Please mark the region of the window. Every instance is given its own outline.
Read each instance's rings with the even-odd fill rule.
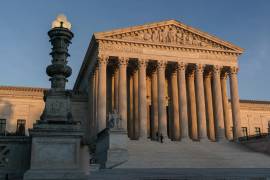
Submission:
[[[255,135],[257,136],[261,136],[261,134],[260,127],[255,127]]]
[[[6,131],[6,119],[0,119],[0,135],[5,135]]]
[[[25,134],[25,128],[26,120],[22,119],[18,119],[17,122],[16,134],[22,136],[26,135]]]
[[[248,134],[247,127],[242,127],[242,133],[244,137],[248,137]]]

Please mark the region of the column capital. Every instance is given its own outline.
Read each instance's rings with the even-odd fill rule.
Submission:
[[[221,79],[225,79],[226,80],[228,76],[228,72],[222,72],[221,75]]]
[[[157,74],[157,70],[153,70],[155,71],[152,71],[152,76],[153,74],[156,75]]]
[[[108,63],[109,57],[107,56],[99,56],[98,55],[97,60],[98,65],[106,65]]]
[[[197,73],[201,73],[201,75],[204,71],[205,65],[201,64],[196,64],[195,69]]]
[[[213,68],[213,73],[216,74],[220,74],[220,73],[222,66],[216,65],[214,65]]]
[[[183,71],[185,71],[186,70],[187,64],[186,64],[182,62],[178,63],[177,64],[178,68],[177,66],[178,70]]]
[[[233,74],[237,74],[239,70],[239,68],[237,67],[233,67],[235,66],[231,67],[230,66],[229,71],[231,75]]]
[[[167,62],[163,61],[158,61],[157,64],[157,68],[160,69],[165,69],[166,67]]]
[[[172,71],[171,74],[171,76],[176,76],[177,75],[177,71]]]
[[[207,78],[211,78],[213,74],[212,69],[209,65],[208,67],[206,66],[204,70],[204,77]]]
[[[138,65],[139,69],[141,67],[146,67],[148,63],[148,60],[146,59],[139,59],[138,61]]]
[[[195,74],[195,70],[194,66],[191,66],[187,67],[186,75],[189,77],[193,77]]]
[[[129,61],[129,58],[127,57],[118,57],[118,64],[119,66],[123,65],[127,65]]]
[[[158,73],[157,72],[157,65],[153,63],[151,63],[150,65],[149,63],[148,70],[148,71],[150,75]]]

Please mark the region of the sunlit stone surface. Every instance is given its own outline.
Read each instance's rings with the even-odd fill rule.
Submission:
[[[48,143],[50,138],[43,133],[41,138],[33,140],[35,147],[32,152],[41,154],[32,157],[32,170],[40,168],[50,168],[50,164],[54,161],[58,168],[63,167],[71,168],[75,166],[94,179],[119,178],[127,179],[151,177],[155,179],[163,176],[168,178],[172,168],[176,174],[192,176],[192,171],[201,174],[193,168],[270,168],[270,157],[266,155],[248,149],[237,142],[246,135],[251,136],[267,135],[269,129],[270,111],[270,102],[266,101],[246,100],[239,100],[238,81],[239,66],[238,61],[239,56],[243,53],[243,49],[230,43],[174,20],[160,22],[102,32],[94,33],[73,89],[65,94],[68,99],[50,98],[45,105],[42,99],[45,89],[37,88],[7,87],[0,86],[0,118],[7,120],[7,131],[15,131],[18,119],[26,119],[26,128],[39,127],[48,127],[36,121],[41,116],[45,123],[64,123],[54,128],[63,131],[58,134],[65,136],[73,136],[66,131],[66,124],[74,122],[81,124],[80,132],[83,136],[80,141],[80,135],[76,134],[69,140],[59,137]],[[66,78],[71,75],[71,69],[67,65],[65,59],[69,54],[54,53],[55,47],[52,54],[54,58],[51,65],[46,69],[52,83],[52,94],[65,91]],[[57,35],[59,28],[69,39],[71,26],[65,16],[60,14],[52,24],[52,28],[49,34],[51,38]],[[234,171],[230,169],[213,171],[209,169],[200,173],[207,175],[214,173],[220,178],[228,174],[232,177],[237,177],[240,171]],[[266,176],[266,171],[257,171],[253,169],[244,173],[248,176],[254,174]],[[51,42],[60,48],[68,48],[59,42]],[[70,171],[67,175],[74,179],[77,172]],[[59,114],[64,117],[60,122],[55,116]],[[37,171],[31,171],[36,173],[31,174],[36,178],[40,175]],[[54,160],[41,164],[47,158]],[[191,168],[184,173],[182,168]],[[53,115],[51,119],[46,118],[48,114]],[[64,68],[59,68],[59,60]],[[159,168],[169,168],[160,172]],[[252,144],[252,148],[256,150],[256,145]],[[108,170],[99,171],[100,167]],[[43,152],[47,157],[40,156]],[[44,107],[46,113],[42,114]]]

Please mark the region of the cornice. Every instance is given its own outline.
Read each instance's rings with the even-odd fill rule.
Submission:
[[[239,102],[242,103],[258,104],[269,104],[270,106],[270,101],[262,100],[247,99],[240,99]],[[232,102],[230,101],[232,100],[228,99],[229,102]]]
[[[77,77],[75,83],[73,87],[73,90],[78,90],[80,82],[81,82],[83,74],[84,74],[87,69],[87,68],[89,64],[90,63],[89,58],[91,55],[92,52],[93,54],[98,45],[94,36],[92,36],[92,37],[89,44],[83,61],[81,66]]]
[[[45,88],[35,87],[31,87],[15,86],[0,86],[0,91],[3,90],[19,91],[23,91],[34,92],[43,92],[49,89]]]
[[[144,47],[156,49],[171,50],[191,51],[192,52],[204,52],[214,54],[229,55],[233,55],[237,56],[241,55],[242,52],[240,51],[226,50],[210,48],[198,47],[191,46],[185,45],[174,45],[159,43],[136,41],[116,39],[104,38],[100,38],[102,39],[97,39],[97,41],[102,49],[102,45],[108,44],[111,45],[116,45],[133,46],[141,48],[146,48]]]
[[[28,98],[33,99],[39,99],[43,100],[44,94],[44,92],[48,90],[47,88],[30,87],[26,87],[8,86],[0,86],[0,99],[1,97],[3,98],[10,97],[18,99]],[[88,98],[87,94],[81,92],[75,91],[71,91],[71,98],[73,102],[84,102],[88,101],[87,96]]]
[[[5,97],[20,98],[24,98],[39,99],[43,99],[44,93],[44,92],[48,90],[49,89],[44,88],[30,87],[25,87],[7,86],[0,86],[0,97]]]

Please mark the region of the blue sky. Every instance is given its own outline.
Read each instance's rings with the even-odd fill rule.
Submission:
[[[68,88],[72,88],[76,78],[84,56],[93,32],[109,30],[119,28],[170,19],[175,19],[237,45],[245,49],[244,53],[240,58],[239,87],[239,91],[241,99],[249,99],[270,100],[269,68],[270,64],[270,1],[266,0],[223,0],[148,0],[68,0],[1,0],[0,5],[0,85],[46,87],[50,86],[45,70],[51,59],[49,55],[50,49],[49,39],[47,33],[52,22],[58,14],[64,13],[72,23],[75,36],[70,47],[70,52],[69,65],[73,68],[73,73],[68,82]]]

